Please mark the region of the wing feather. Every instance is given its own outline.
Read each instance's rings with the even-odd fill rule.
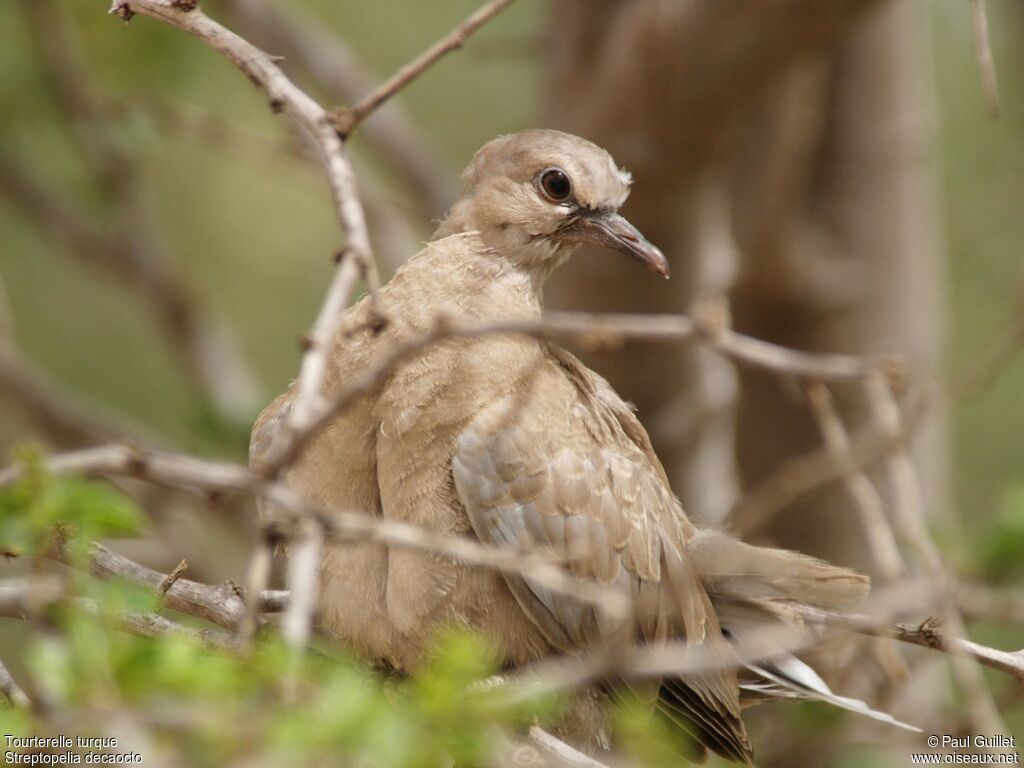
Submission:
[[[458,437],[452,467],[456,491],[480,540],[488,543],[527,551],[545,550],[565,559],[572,574],[604,583],[627,585],[634,598],[640,637],[652,642],[685,637],[689,643],[706,645],[725,660],[728,651],[709,600],[687,554],[686,545],[694,530],[683,514],[636,418],[603,381],[565,353],[560,353],[546,364],[535,368],[525,385],[483,410]],[[689,718],[713,748],[738,760],[749,761],[750,748],[741,719],[735,674],[724,667],[670,682],[663,705]],[[522,608],[554,647],[573,653],[601,640],[600,618],[593,607],[549,591],[527,577],[509,576],[506,581]]]

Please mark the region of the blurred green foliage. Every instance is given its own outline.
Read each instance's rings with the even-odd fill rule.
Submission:
[[[272,632],[259,639],[250,655],[235,659],[206,649],[198,640],[178,633],[143,639],[118,629],[123,614],[160,610],[159,601],[153,593],[119,582],[97,582],[79,571],[64,572],[67,592],[36,609],[29,642],[21,647],[18,661],[24,663],[33,699],[42,706],[33,714],[0,708],[0,734],[33,735],[110,735],[113,722],[130,722],[134,731],[146,734],[145,743],[121,744],[135,751],[172,755],[189,765],[218,766],[264,761],[274,765],[360,764],[417,768],[449,764],[480,765],[497,749],[499,728],[516,728],[553,719],[563,708],[558,696],[515,695],[507,688],[482,683],[498,671],[497,655],[483,640],[462,630],[440,633],[423,667],[409,679],[385,680],[360,663],[312,652],[297,660]],[[84,552],[90,536],[136,530],[141,518],[123,496],[96,482],[74,477],[52,478],[30,457],[23,477],[0,496],[0,550],[37,558],[37,574],[47,564],[39,556],[58,534],[72,550]],[[99,614],[83,613],[72,596],[93,599]]]
[[[982,541],[979,559],[987,579],[1005,581],[1013,577],[1020,578],[1024,572],[1024,483],[1009,486],[1003,495],[994,520]]]
[[[0,553],[12,556],[35,556],[44,552],[55,543],[55,536],[70,537],[72,541],[87,541],[103,537],[115,537],[142,533],[145,526],[145,517],[134,501],[104,482],[71,476],[54,476],[43,467],[38,450],[32,447],[24,447],[15,452],[22,466],[22,475],[16,482],[0,489]]]
[[[67,610],[59,621],[60,634],[39,635],[27,651],[35,695],[44,697],[52,712],[70,715],[73,735],[109,734],[113,715],[129,720],[146,733],[149,744],[124,743],[147,758],[171,754],[193,766],[219,766],[264,761],[274,765],[360,764],[420,768],[446,764],[450,755],[460,765],[481,765],[495,751],[498,728],[524,726],[557,710],[550,701],[513,701],[500,690],[474,686],[495,670],[479,639],[454,633],[438,640],[431,663],[410,680],[384,681],[359,663],[307,654],[297,670],[289,651],[274,638],[261,641],[251,655],[237,660],[210,652],[193,639],[171,635],[151,640],[126,634],[105,623]],[[21,712],[0,711],[0,733],[47,735],[61,718],[36,719]]]

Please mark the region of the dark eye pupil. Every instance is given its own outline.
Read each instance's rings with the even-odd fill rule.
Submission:
[[[568,197],[571,191],[571,184],[569,178],[563,171],[557,169],[553,169],[545,172],[541,180],[545,192],[552,198],[556,200],[562,200]]]

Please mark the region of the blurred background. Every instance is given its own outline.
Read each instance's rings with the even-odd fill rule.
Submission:
[[[1024,583],[1024,356],[1017,354],[1024,331],[1024,9],[1018,0],[988,0],[991,43],[1001,96],[1000,115],[992,119],[975,56],[970,4],[962,0],[859,0],[722,3],[648,0],[520,0],[361,127],[351,141],[380,266],[386,276],[422,246],[458,189],[458,173],[479,146],[498,134],[533,126],[561,127],[605,145],[636,180],[624,213],[670,256],[674,278],[665,285],[603,253],[580,253],[549,289],[549,307],[642,312],[698,312],[728,307],[736,330],[801,349],[904,358],[908,392],[923,401],[913,446],[934,536],[964,582],[1013,591]],[[100,3],[31,0],[0,4],[0,443],[9,447],[31,439],[57,450],[100,441],[111,420],[142,439],[203,455],[244,459],[251,420],[297,373],[300,337],[315,317],[331,272],[331,255],[342,243],[321,169],[309,148],[235,69],[194,39],[145,18],[123,24]],[[773,376],[737,369],[700,349],[638,346],[588,359],[635,403],[690,515],[763,541],[791,546],[880,574],[847,493],[834,483],[754,521],[744,516],[744,498],[788,461],[822,443],[798,386]],[[475,9],[475,0],[443,3],[209,0],[203,8],[263,48],[285,56],[284,69],[325,104],[351,103]],[[192,579],[240,579],[253,533],[251,508],[232,503],[216,510],[165,495],[152,501],[154,535],[120,549],[162,570],[187,556]],[[872,765],[874,730],[852,735],[850,748],[826,756],[805,727],[765,735],[772,717],[819,725],[817,710],[776,708],[754,728],[762,756],[783,766],[803,749],[808,764]],[[957,729],[958,705],[947,672],[912,653],[914,685],[888,686],[887,703],[905,714],[925,706],[933,723]],[[1024,628],[980,620],[969,625],[977,639],[1008,649],[1024,646]],[[1003,678],[991,681],[1008,727],[1024,736],[1024,699]],[[866,420],[863,394],[835,386],[832,396],[851,433]],[[881,671],[863,668],[846,677],[856,695],[882,695]],[[73,410],[74,430],[40,417],[39,396]],[[21,641],[17,622],[2,622],[0,653]]]

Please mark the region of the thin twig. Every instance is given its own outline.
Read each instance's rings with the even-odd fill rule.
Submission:
[[[968,369],[955,379],[951,387],[953,396],[959,401],[967,401],[976,397],[993,384],[1006,367],[1013,361],[1024,345],[1024,285],[1021,292],[1012,303],[1009,316],[1002,326],[993,334],[991,339],[974,357]]]
[[[777,471],[747,493],[730,513],[730,521],[737,531],[747,535],[765,525],[772,517],[795,501],[820,488],[845,476],[849,471],[864,469],[897,449],[903,439],[903,435],[893,435],[873,424],[861,428],[850,437],[847,457],[837,458],[826,445],[788,460]],[[908,429],[913,429],[921,420],[931,401],[923,392],[908,408],[906,421]]]
[[[562,741],[546,731],[535,725],[528,730],[528,739],[531,744],[557,761],[556,764],[568,768],[609,768],[605,764],[595,760]]]
[[[401,90],[446,54],[462,47],[471,35],[514,1],[512,0],[490,0],[467,18],[443,38],[435,43],[417,57],[408,63],[371,93],[350,108],[338,110],[335,114],[336,124],[343,135],[350,135],[354,128],[382,104]]]
[[[239,628],[239,634],[243,642],[247,644],[251,642],[259,623],[258,615],[260,611],[259,597],[265,589],[270,579],[272,565],[274,544],[268,532],[264,530],[251,555],[247,574],[246,585],[244,615]]]
[[[1000,591],[978,584],[968,585],[960,584],[957,588],[957,602],[963,615],[968,618],[974,620],[1003,623],[1024,627],[1024,596],[1018,591]]]
[[[67,602],[77,611],[91,617],[103,620],[112,619],[118,629],[142,637],[151,638],[172,635],[187,637],[213,650],[233,655],[239,655],[241,647],[238,641],[232,634],[219,630],[189,628],[152,612],[121,611],[112,616],[98,603],[93,599],[74,597]],[[22,586],[0,586],[0,616],[25,620],[35,612],[37,598],[30,583]]]
[[[730,655],[724,656],[701,645],[694,645],[678,640],[628,647],[611,656],[598,650],[587,652],[577,657],[562,656],[543,659],[505,676],[485,681],[484,687],[502,685],[520,691],[526,697],[576,688],[614,672],[629,679],[650,679],[670,675],[694,674],[717,669],[738,669],[749,663],[803,650],[818,643],[820,629],[835,629],[932,649],[1000,671],[1024,683],[1024,651],[1010,652],[992,648],[948,634],[937,619],[929,618],[919,624],[895,623],[864,614],[828,612],[808,606],[792,605],[792,625],[770,624],[745,635],[742,643],[734,646]]]
[[[193,35],[226,57],[265,92],[272,110],[283,112],[308,134],[320,149],[338,220],[347,239],[344,252],[350,257],[339,259],[332,281],[308,338],[308,347],[303,355],[292,406],[278,427],[285,436],[304,429],[310,413],[322,400],[321,392],[327,368],[327,359],[359,277],[363,276],[371,291],[379,284],[364,211],[359,198],[356,178],[343,141],[327,112],[283,73],[276,60],[243,38],[209,18],[193,3],[185,4],[177,0],[115,0],[110,11],[127,20],[136,12],[151,16]],[[291,640],[306,635],[312,611],[304,608],[313,601],[296,591],[286,619],[293,630],[287,634]],[[305,569],[300,583],[312,590],[316,580],[307,578]],[[308,622],[302,632],[294,627],[297,616]],[[308,509],[302,509],[300,515],[310,514]]]
[[[371,285],[378,283],[364,212],[359,199],[357,182],[342,139],[324,109],[285,75],[274,58],[208,17],[197,7],[186,7],[174,0],[115,0],[110,12],[127,19],[136,12],[153,17],[191,34],[225,56],[265,92],[272,110],[285,113],[314,140],[321,152],[338,219],[347,238],[346,251],[353,257],[340,259],[326,297],[309,336],[309,344],[302,361],[296,387],[297,396],[282,427],[286,431],[293,431],[303,425],[310,409],[320,398],[328,353],[360,274],[365,272]]]
[[[982,80],[989,116],[995,118],[999,116],[1000,109],[997,77],[992,54],[987,14],[986,0],[970,0],[975,54]]]
[[[320,560],[324,542],[324,530],[311,517],[301,520],[301,533],[293,538],[288,560],[287,582],[292,596],[284,613],[282,631],[285,641],[295,653],[303,651],[307,644],[317,603]]]
[[[835,456],[836,460],[850,465],[850,469],[842,478],[842,482],[855,503],[866,533],[870,550],[879,572],[886,581],[894,581],[906,574],[906,568],[890,523],[886,516],[882,500],[877,490],[862,469],[854,468],[850,459],[850,437],[836,409],[830,392],[825,384],[818,379],[808,383],[805,391],[814,418],[827,448]]]
[[[29,708],[31,705],[31,701],[27,695],[17,683],[10,674],[4,663],[0,659],[0,695],[6,698],[11,705],[18,708]]]
[[[168,608],[212,623],[226,629],[241,632],[246,607],[240,589],[232,582],[210,585],[182,578],[184,559],[165,577],[159,572],[112,551],[95,542],[90,542],[87,556],[84,560],[74,557],[65,545],[55,545],[45,553],[48,557],[76,568],[80,567],[101,580],[119,579],[148,590],[161,598],[161,603]],[[280,590],[263,590],[255,593],[254,610],[258,622],[258,613],[283,613],[289,601],[289,592]],[[10,558],[13,553],[3,553]]]
[[[467,564],[490,568],[506,573],[527,574],[533,582],[555,592],[594,606],[617,622],[628,616],[629,607],[626,595],[569,574],[544,555],[489,547],[467,538],[440,534],[420,527],[352,511],[320,508],[305,501],[284,484],[268,481],[245,466],[226,462],[207,461],[190,456],[113,444],[51,456],[43,462],[48,470],[56,474],[74,473],[104,476],[129,476],[166,486],[203,494],[212,492],[258,495],[272,510],[286,518],[275,522],[293,525],[306,518],[315,519],[326,535],[336,540],[377,542],[401,548],[441,554]],[[0,472],[0,487],[16,481],[25,470],[21,465],[11,465]],[[170,598],[182,584],[180,580],[167,594]],[[245,610],[240,604],[239,615]],[[164,577],[157,573],[158,582]]]
[[[188,564],[186,559],[182,558],[179,562],[167,575],[160,583],[157,588],[159,594],[163,599],[167,593],[181,577],[188,568]]]
[[[674,343],[698,339],[729,359],[754,367],[767,369],[800,378],[817,378],[833,380],[863,379],[883,364],[843,355],[805,353],[742,335],[727,329],[708,329],[685,315],[607,315],[571,312],[552,312],[538,320],[512,321],[488,323],[460,318],[438,317],[432,329],[418,337],[398,344],[366,368],[348,379],[346,385],[309,407],[301,419],[292,420],[303,427],[279,432],[267,454],[258,458],[260,472],[269,477],[276,477],[280,470],[296,460],[304,447],[320,428],[363,396],[374,391],[403,363],[413,358],[429,346],[449,338],[469,338],[490,335],[520,334],[547,341],[573,340],[587,347],[617,347],[628,341]]]
[[[901,642],[934,649],[949,654],[953,659],[972,660],[978,664],[1009,674],[1024,685],[1024,651],[1010,652],[995,649],[958,637],[948,635],[939,620],[931,617],[920,624],[888,624],[866,616],[830,614],[822,618],[822,623],[832,627],[841,628],[871,636],[892,638]],[[1000,725],[993,733],[1006,733],[1005,728]],[[969,666],[977,671],[976,666]]]
[[[236,587],[230,583],[212,586],[182,578],[183,569],[176,568],[166,576],[157,571],[142,565],[97,543],[91,543],[85,566],[92,574],[101,579],[121,579],[150,591],[161,599],[162,604],[171,609],[203,619],[229,630],[235,630],[244,615],[244,604]],[[54,559],[76,567],[80,564],[64,546],[52,547],[47,554]]]
[[[223,0],[220,4],[238,31],[265,49],[286,55],[286,66],[300,69],[335,99],[351,103],[372,89],[376,78],[366,71],[363,63],[343,38],[330,32],[323,23],[305,15],[302,9],[293,4],[272,4],[262,0]],[[456,174],[443,160],[398,102],[392,102],[388,109],[378,110],[362,127],[360,133],[375,151],[381,162],[392,168],[417,200],[424,220],[436,219],[446,211],[456,194]]]
[[[897,449],[888,456],[888,467],[893,496],[893,512],[895,528],[914,552],[925,573],[932,581],[933,587],[945,607],[942,619],[954,637],[966,637],[966,629],[955,599],[955,579],[930,535],[919,482],[909,450],[900,412],[889,383],[884,376],[878,374],[867,378],[865,385],[873,419],[881,430],[897,443]],[[964,694],[966,707],[974,728],[979,732],[1005,733],[1005,727],[994,700],[977,667],[966,662],[968,657],[974,658],[970,641],[962,640],[948,645],[953,673]]]

